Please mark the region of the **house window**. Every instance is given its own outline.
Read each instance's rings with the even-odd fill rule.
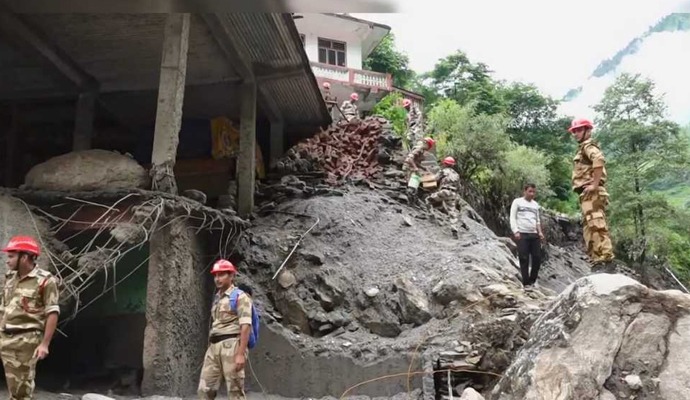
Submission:
[[[303,34],[299,34],[300,40],[302,41],[303,47],[305,44],[306,40],[306,36]]]
[[[346,43],[327,39],[318,38],[318,43],[319,63],[321,63],[346,67]]]

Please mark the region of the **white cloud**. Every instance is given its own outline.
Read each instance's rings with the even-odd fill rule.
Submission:
[[[544,0],[454,0],[399,0],[400,13],[394,14],[352,14],[358,17],[390,25],[396,37],[398,47],[409,55],[412,69],[422,72],[432,69],[436,61],[459,49],[465,51],[472,60],[485,62],[495,71],[498,78],[533,82],[549,94],[560,98],[567,90],[583,83],[600,61],[610,57],[663,16],[687,0],[663,0],[634,2],[629,0],[582,0],[575,2]]]

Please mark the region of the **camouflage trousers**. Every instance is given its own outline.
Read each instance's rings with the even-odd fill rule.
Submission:
[[[234,339],[229,339],[216,343],[211,343],[206,352],[199,382],[198,393],[199,399],[204,400],[211,400],[215,399],[222,380],[224,379],[227,387],[228,397],[231,400],[245,399],[244,386],[245,373],[244,369],[236,372],[234,359],[236,347],[239,345],[239,338]]]
[[[27,400],[32,399],[35,386],[34,377],[35,379],[36,364],[38,360],[34,355],[36,349],[41,342],[43,334],[39,331],[28,332],[15,334],[0,333],[0,353],[2,360],[8,389],[11,400]]]
[[[426,201],[432,205],[440,205],[443,210],[449,215],[451,228],[452,232],[457,232],[458,230],[459,215],[457,205],[458,201],[458,197],[457,193],[449,189],[442,188],[427,197]]]
[[[419,126],[414,126],[409,128],[408,128],[406,133],[407,139],[408,145],[409,143],[409,148],[412,148],[416,142],[417,143],[421,139],[422,133],[421,135],[421,130]]]
[[[597,192],[586,193],[580,194],[580,202],[583,218],[583,233],[587,253],[592,263],[597,263],[609,261],[614,258],[613,249],[605,214],[605,210],[608,204],[608,194],[604,187],[599,187]]]

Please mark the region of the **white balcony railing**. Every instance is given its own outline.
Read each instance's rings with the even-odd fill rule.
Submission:
[[[313,62],[310,63],[315,76],[320,78],[347,83],[353,85],[369,87],[378,89],[389,90],[393,90],[391,74],[380,73],[371,71],[360,70]]]

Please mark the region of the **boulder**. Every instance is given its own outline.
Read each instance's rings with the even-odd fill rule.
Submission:
[[[61,191],[83,191],[106,190],[140,188],[149,188],[150,180],[146,170],[132,158],[110,151],[94,149],[82,151],[72,152],[52,158],[47,161],[33,167],[26,175],[24,187],[30,189],[35,189]]]
[[[395,286],[399,294],[399,299],[402,321],[405,323],[411,323],[417,326],[423,324],[431,319],[431,314],[429,308],[429,304],[425,294],[422,291],[406,278],[398,278],[395,282]]]
[[[580,279],[571,285],[553,301],[549,310],[540,317],[532,327],[529,340],[519,352],[494,389],[491,398],[497,400],[539,399],[562,400],[572,399],[593,400],[634,397],[633,392],[639,397],[665,400],[690,398],[690,372],[687,368],[687,361],[690,357],[690,296],[677,291],[654,291],[623,275],[597,274]]]
[[[463,391],[461,398],[460,396],[460,400],[485,400],[483,396],[474,389],[472,388],[468,388]]]
[[[476,285],[471,282],[470,283],[466,277],[461,277],[457,275],[451,275],[441,280],[433,287],[432,292],[433,297],[439,304],[446,305],[455,300],[457,300],[463,304],[469,304],[481,301],[483,297]]]

